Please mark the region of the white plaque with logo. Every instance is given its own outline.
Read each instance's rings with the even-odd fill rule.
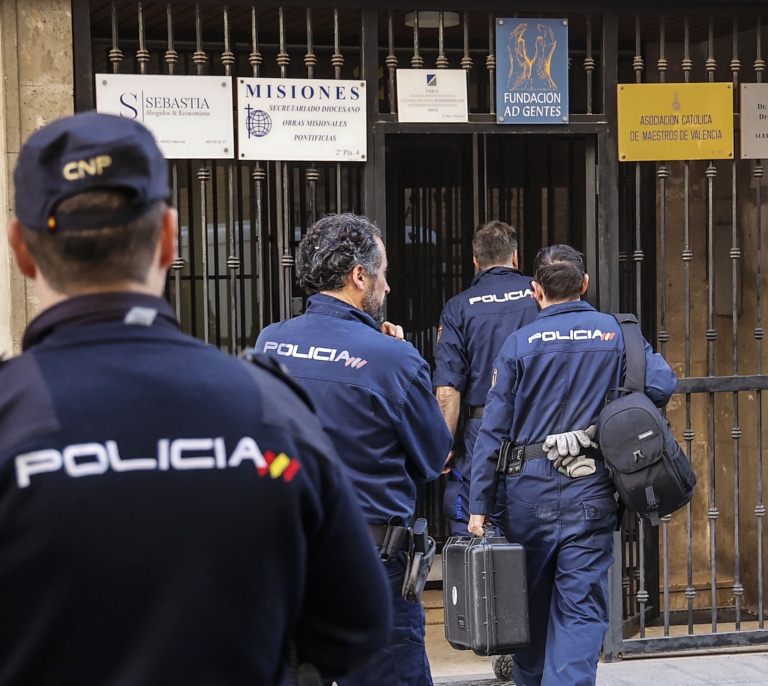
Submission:
[[[762,83],[741,84],[741,159],[768,159],[768,84]]]
[[[467,74],[465,69],[397,69],[398,121],[402,123],[425,122],[468,122]]]
[[[237,82],[238,132],[238,159],[250,160],[319,161],[366,161],[366,125],[365,82],[353,80],[260,78],[238,78]]]
[[[140,121],[152,132],[165,157],[171,159],[225,159],[234,157],[233,102],[231,77],[217,76],[95,74],[97,111]]]

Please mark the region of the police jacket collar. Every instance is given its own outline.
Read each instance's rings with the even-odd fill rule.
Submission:
[[[150,324],[159,320],[178,329],[178,322],[173,311],[167,302],[161,298],[141,293],[125,292],[111,292],[72,297],[45,310],[32,321],[26,330],[22,343],[23,351],[41,341],[56,330],[85,326],[106,322],[117,322],[125,320],[127,314],[136,308],[140,308],[143,313],[156,312],[156,316],[148,318],[146,323]]]
[[[584,311],[596,311],[588,302],[580,300],[574,300],[550,305],[539,312],[538,318],[546,317],[564,313]]]
[[[346,302],[332,296],[320,293],[311,296],[308,300],[307,314],[320,314],[331,316],[350,321],[357,321],[374,329],[380,332],[380,327],[376,320],[365,312]]]
[[[500,275],[498,276],[517,275],[522,276],[522,272],[515,268],[503,266],[494,266],[476,273],[471,283],[471,286],[477,285],[478,281],[487,275]]]

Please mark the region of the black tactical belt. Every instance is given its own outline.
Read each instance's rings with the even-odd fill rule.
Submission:
[[[410,546],[410,540],[408,528],[400,526],[388,525],[378,525],[368,524],[368,528],[375,545],[390,550],[409,550]]]
[[[483,415],[485,405],[480,406],[469,406],[469,410],[468,417],[472,419],[481,419]]]
[[[496,471],[499,473],[514,477],[519,476],[522,472],[522,468],[524,463],[529,460],[534,459],[547,458],[547,453],[543,450],[542,443],[529,444],[524,446],[512,446],[509,441],[503,441],[500,451]],[[602,455],[599,450],[591,447],[583,448],[581,446],[579,454],[586,457],[590,457],[596,460],[602,459]]]

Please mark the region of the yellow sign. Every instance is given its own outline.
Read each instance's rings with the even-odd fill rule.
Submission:
[[[733,158],[734,141],[733,90],[732,83],[666,83],[662,84],[619,84],[618,89],[618,146],[619,161],[704,160]]]

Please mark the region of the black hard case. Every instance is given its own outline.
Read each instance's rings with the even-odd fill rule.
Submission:
[[[529,625],[525,555],[521,545],[508,543],[503,537],[453,537],[447,540],[442,550],[445,635],[452,647],[459,649],[470,649],[479,655],[498,655],[511,653],[529,643]]]

